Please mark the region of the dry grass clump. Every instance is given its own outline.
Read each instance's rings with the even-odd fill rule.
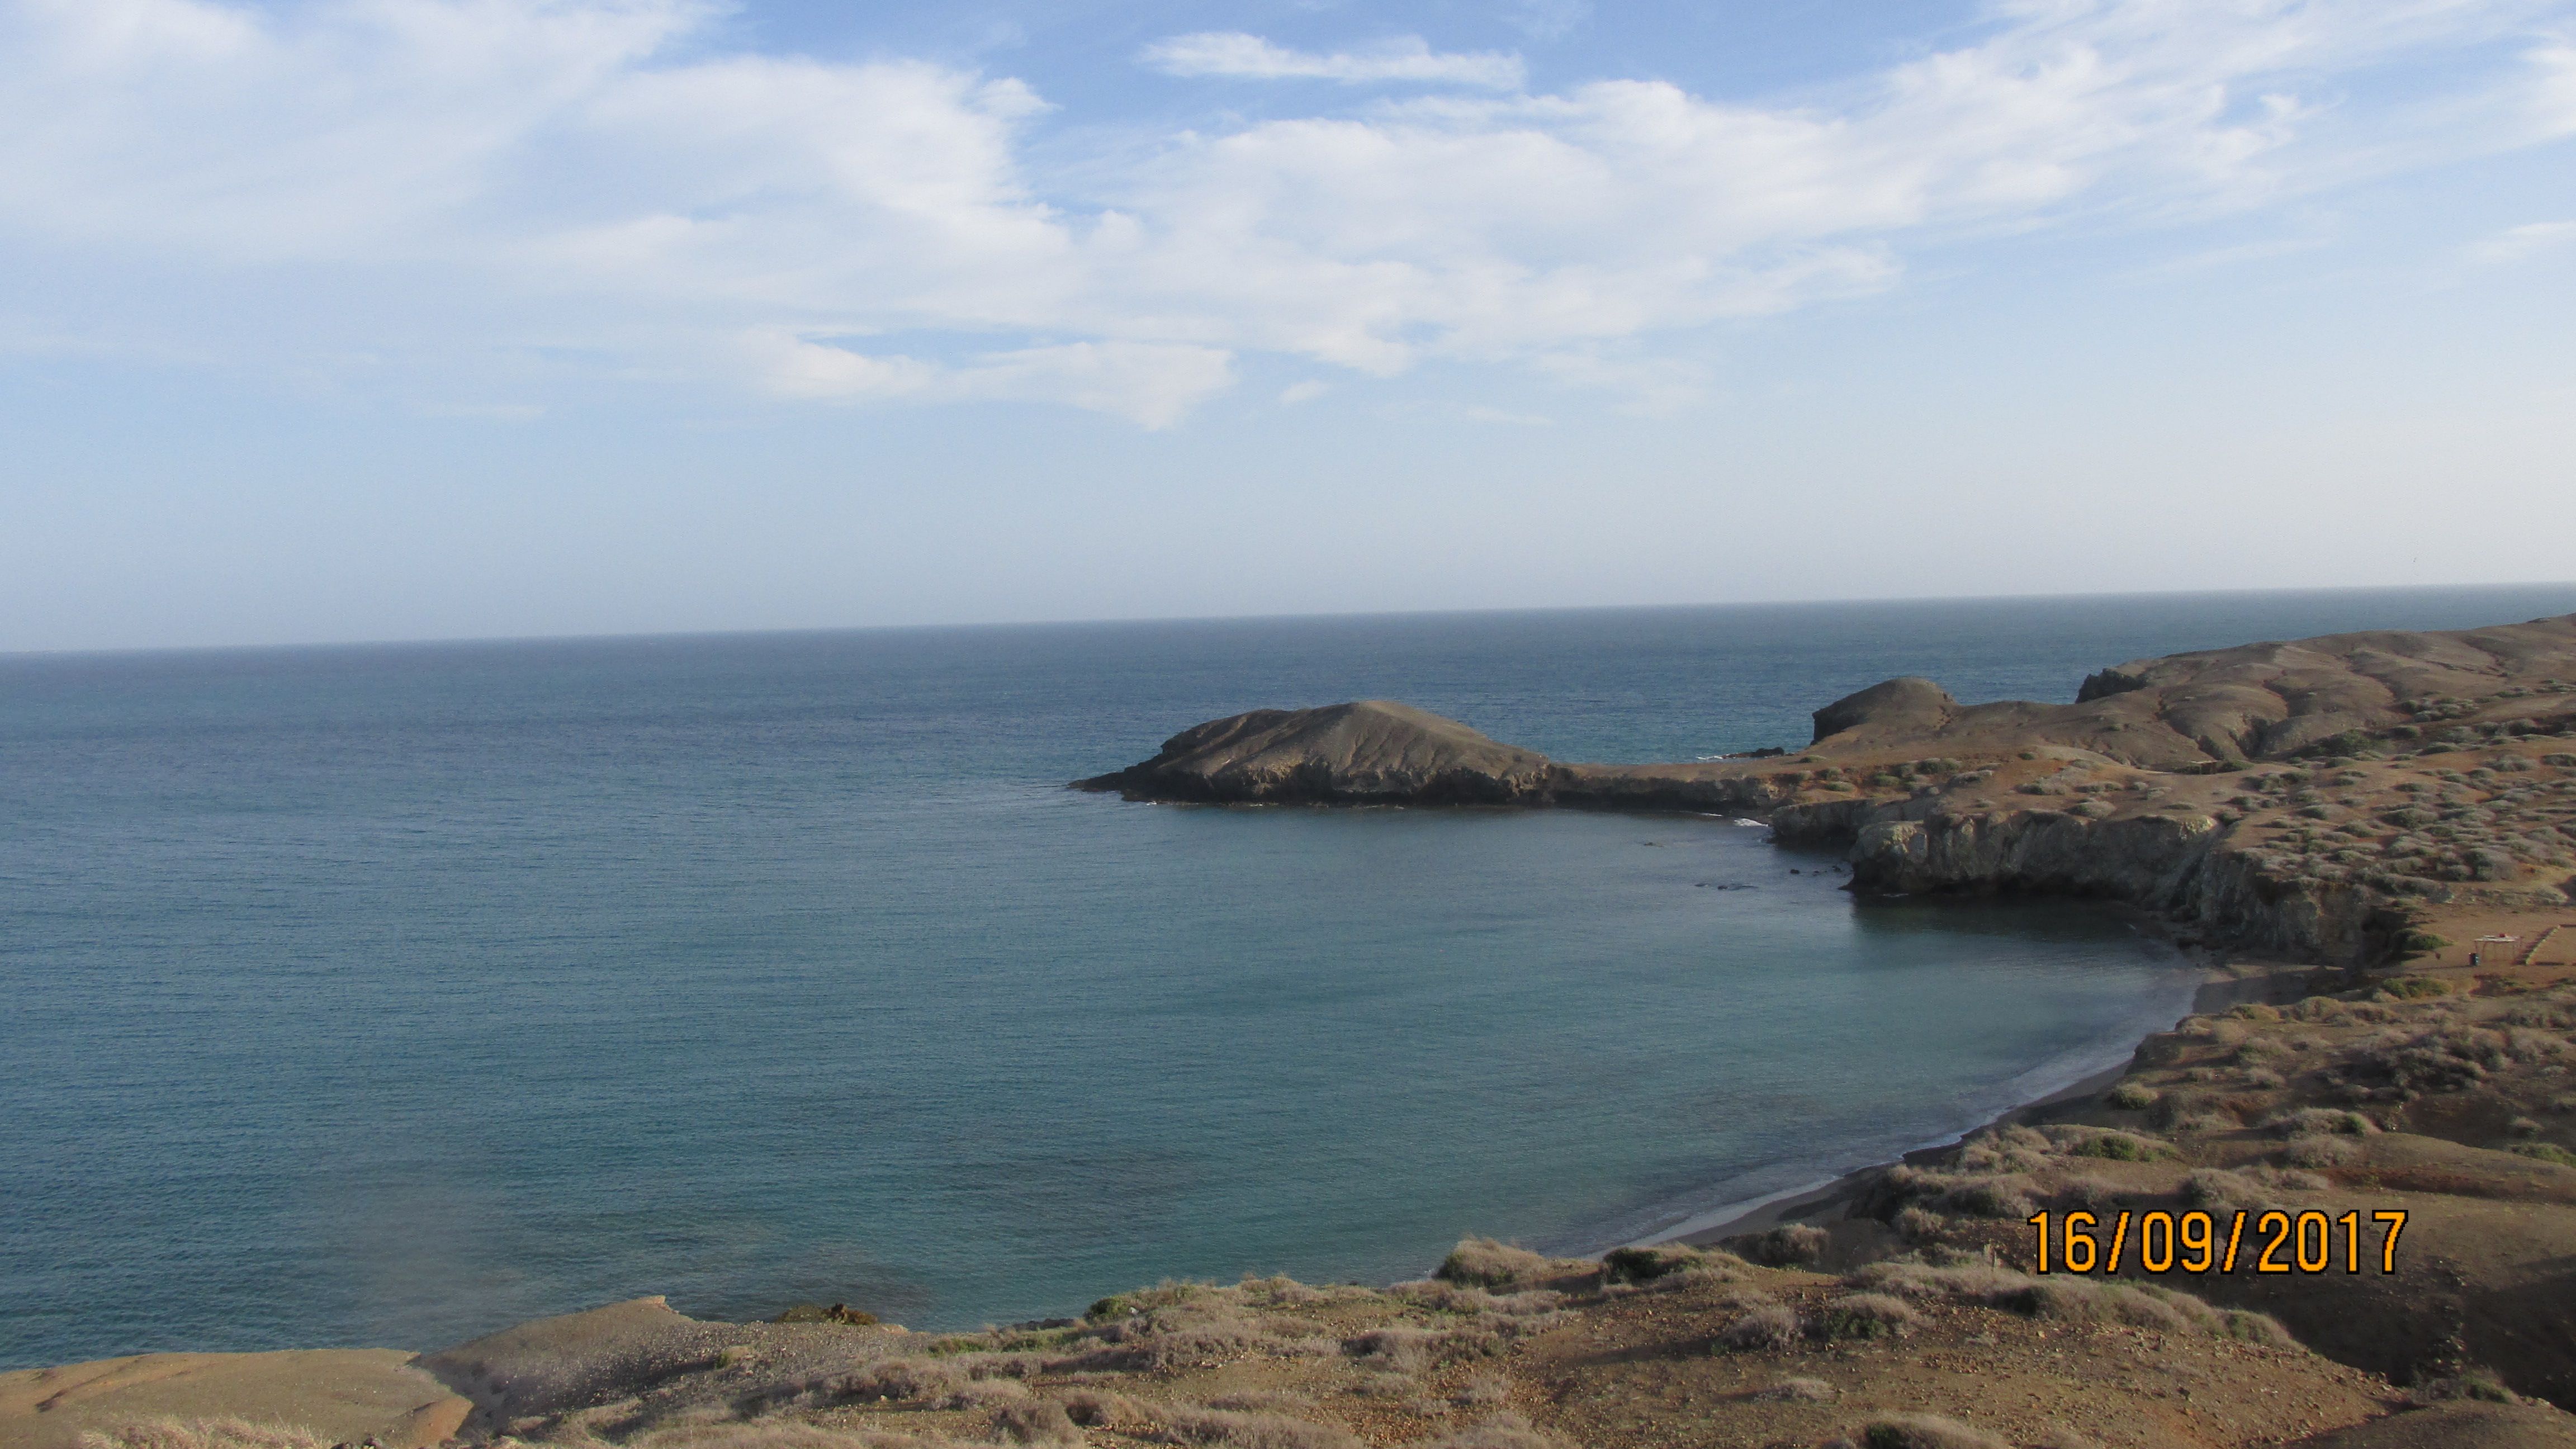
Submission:
[[[1891,1415],[1871,1421],[1860,1430],[1856,1443],[1864,1449],[2012,1449],[2005,1441],[1951,1419],[1934,1415]]]
[[[1461,1287],[1435,1279],[1395,1285],[1386,1291],[1388,1297],[1435,1312],[1468,1315],[1532,1316],[1559,1311],[1567,1300],[1565,1294],[1551,1290],[1537,1289],[1499,1295],[1480,1288]]]
[[[2421,1381],[2408,1391],[2407,1399],[2420,1407],[2455,1400],[2470,1400],[2509,1404],[2526,1402],[2489,1370],[2471,1365],[2454,1374]]]
[[[2298,1168],[2324,1169],[2347,1165],[2362,1157],[2362,1147],[2351,1137],[2319,1135],[2303,1135],[2291,1139],[2279,1153],[2281,1160]]]
[[[2322,1134],[2367,1135],[2381,1131],[2377,1122],[2357,1112],[2311,1107],[2276,1114],[2263,1125],[2285,1137]]]
[[[1731,1322],[1717,1335],[1717,1342],[1723,1347],[1738,1351],[1757,1351],[1785,1348],[1799,1341],[1803,1328],[1798,1315],[1786,1307],[1774,1305],[1756,1308]]]
[[[1518,1414],[1506,1411],[1432,1442],[1426,1449],[1570,1449],[1565,1440],[1533,1426]]]
[[[1368,1330],[1343,1340],[1343,1351],[1364,1367],[1407,1375],[1419,1373],[1433,1362],[1435,1353],[1451,1336],[1446,1333],[1401,1325]]]
[[[2222,1217],[2238,1210],[2258,1212],[2271,1209],[2278,1205],[2267,1189],[2270,1185],[2246,1172],[2222,1169],[2200,1169],[2187,1174],[2179,1186],[2178,1195],[2187,1207],[2203,1210]]]
[[[2051,1128],[2048,1135],[2053,1145],[2066,1156],[2135,1162],[2153,1161],[2178,1155],[2172,1145],[2153,1137],[2114,1129],[2067,1124]]]
[[[1045,1371],[1092,1370],[1145,1370],[1214,1365],[1257,1354],[1291,1356],[1315,1350],[1302,1340],[1311,1336],[1314,1325],[1274,1318],[1266,1322],[1247,1314],[1238,1294],[1211,1293],[1089,1327],[1082,1334],[1091,1346],[1071,1356],[1046,1361]]]
[[[2112,1088],[2103,1098],[2109,1106],[2120,1110],[2141,1111],[2153,1107],[2159,1098],[2157,1091],[2138,1083],[2125,1081]]]
[[[1805,1402],[1814,1403],[1829,1402],[1838,1396],[1838,1391],[1828,1382],[1814,1378],[1794,1376],[1782,1379],[1755,1392],[1752,1396],[1756,1401],[1777,1402]]]
[[[2423,1094],[2463,1090],[2484,1081],[2492,1074],[2513,1065],[2554,1064],[2570,1051],[2567,1041],[2536,1030],[2509,1028],[2502,1030],[2454,1024],[2416,1033],[2384,1032],[2350,1046],[2337,1061],[2334,1079],[2353,1100],[2410,1100]]]
[[[1462,1239],[1431,1275],[1437,1280],[1463,1286],[1491,1289],[1515,1289],[1535,1287],[1552,1279],[1589,1272],[1593,1266],[1585,1262],[1551,1259],[1533,1251],[1480,1236]]]
[[[994,1411],[991,1423],[996,1436],[1004,1442],[1033,1445],[1056,1444],[1079,1444],[1085,1442],[1082,1432],[1061,1403],[1047,1399],[1028,1399],[1021,1402],[1005,1404]]]
[[[935,1401],[961,1391],[969,1381],[968,1369],[954,1361],[908,1357],[883,1361],[826,1379],[802,1397],[826,1401],[881,1401],[901,1404]]]
[[[1361,1441],[1339,1427],[1273,1413],[1250,1413],[1201,1408],[1172,1407],[1163,1409],[1158,1416],[1171,1442],[1205,1446],[1209,1449],[1362,1449]]]
[[[1811,1337],[1829,1340],[1866,1339],[1902,1336],[1920,1323],[1920,1315],[1904,1301],[1888,1294],[1861,1292],[1831,1301],[1809,1318],[1804,1326]]]
[[[945,1409],[977,1409],[1011,1405],[1025,1401],[1031,1396],[1027,1385],[1015,1379],[996,1378],[970,1381],[955,1391],[934,1401],[934,1407]]]
[[[1730,1240],[1741,1260],[1773,1267],[1804,1265],[1820,1261],[1830,1246],[1830,1233],[1808,1224],[1781,1224],[1761,1234]]]
[[[1897,1260],[1868,1265],[1843,1279],[1847,1287],[1918,1301],[1949,1301],[1981,1305],[2036,1318],[2119,1323],[2285,1346],[2293,1342],[2285,1330],[2269,1316],[2216,1308],[2195,1297],[2158,1286],[2052,1276],[2042,1279],[1981,1262],[1949,1267]]]
[[[1142,1406],[1125,1394],[1085,1386],[1058,1390],[1053,1396],[1074,1423],[1085,1427],[1114,1428],[1141,1423],[1148,1417]]]
[[[2029,1180],[2021,1175],[1986,1176],[1969,1173],[1942,1173],[1906,1166],[1891,1168],[1882,1181],[1900,1202],[1917,1204],[1956,1215],[2012,1220],[2025,1219],[2037,1211]]]
[[[118,1426],[106,1431],[84,1431],[80,1440],[83,1449],[331,1449],[331,1442],[296,1427],[255,1423],[235,1418],[185,1422],[174,1419],[157,1419]]]
[[[2047,1134],[2017,1124],[1976,1134],[1963,1144],[1954,1160],[1957,1169],[1966,1173],[1996,1175],[2044,1171],[2056,1146]]]
[[[1640,1247],[1625,1247],[1613,1250],[1602,1259],[1601,1280],[1606,1290],[1620,1288],[1669,1289],[1698,1284],[1725,1283],[1741,1279],[1748,1266],[1745,1259],[1726,1251],[1694,1248],[1674,1243]]]

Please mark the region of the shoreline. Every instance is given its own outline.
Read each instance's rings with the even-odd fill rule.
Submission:
[[[2037,1120],[2054,1107],[2091,1100],[2123,1080],[2134,1067],[2137,1047],[2194,1016],[2217,1014],[2236,1004],[2271,996],[2274,983],[2315,970],[2286,963],[2248,963],[2248,970],[2218,958],[2199,963],[2201,977],[2183,1017],[2132,1042],[2127,1059],[2004,1110],[1961,1132],[1911,1148],[1901,1154],[1796,1187],[1728,1204],[1622,1246],[1649,1246],[1668,1243],[1711,1248],[1727,1238],[1765,1231],[1791,1222],[1816,1223],[1835,1221],[1881,1175],[1898,1166],[1929,1164],[1976,1136],[2003,1126]]]

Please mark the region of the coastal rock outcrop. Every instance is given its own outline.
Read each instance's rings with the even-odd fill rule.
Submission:
[[[1960,701],[1932,680],[1918,677],[1899,677],[1856,692],[1813,712],[1815,743],[1863,729],[1879,735],[1920,735],[1940,730],[1961,712]]]
[[[2576,679],[2576,615],[2456,632],[2374,631],[2242,646],[2126,662],[2086,677],[2071,705],[2008,701],[1962,707],[1927,679],[1891,679],[1816,712],[1816,742],[1860,747],[1901,737],[1961,754],[2043,743],[2084,750],[2121,763],[2161,770],[2290,757],[2332,743],[2425,724],[2448,705]]]
[[[1857,890],[1891,894],[2057,894],[2113,898],[2159,913],[2209,938],[2305,959],[2357,963],[2406,955],[2422,910],[2565,910],[2576,891],[2559,885],[2576,855],[2576,814],[2563,799],[2576,755],[2550,742],[2576,736],[2576,615],[2456,633],[2360,633],[2132,661],[2087,676],[2073,705],[2009,701],[1967,706],[1928,678],[1889,679],[1814,711],[1815,743],[1795,757],[1725,757],[1656,765],[1567,764],[1493,740],[1463,724],[1386,700],[1233,715],[1175,734],[1152,760],[1075,784],[1140,800],[1221,803],[1518,805],[1766,816],[1784,846],[1848,851]]]
[[[1260,709],[1207,722],[1170,737],[1155,757],[1122,771],[1075,782],[1077,789],[1119,792],[1128,799],[1222,803],[1408,803],[1491,804],[1536,803],[1548,794],[1552,763],[1540,753],[1499,743],[1455,721],[1393,701],[1370,700],[1299,710]]]

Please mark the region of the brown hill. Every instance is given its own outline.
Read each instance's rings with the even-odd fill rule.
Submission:
[[[2086,678],[2073,705],[2012,701],[1964,707],[1928,679],[1891,680],[1817,710],[1815,744],[1827,750],[1863,750],[1900,743],[1957,754],[1989,752],[2045,744],[2086,750],[2123,764],[2162,770],[2207,763],[2282,758],[2335,742],[2420,726],[2420,717],[2455,702],[2511,697],[2512,691],[2576,678],[2576,615],[2458,632],[2361,632],[2129,661]]]
[[[1462,724],[1403,704],[1371,700],[1300,710],[1261,709],[1205,723],[1169,738],[1158,755],[1126,770],[1077,782],[1077,788],[1119,792],[1131,799],[1293,803],[1511,803],[1532,798],[1546,786],[1551,763],[1543,755],[1494,741]]]

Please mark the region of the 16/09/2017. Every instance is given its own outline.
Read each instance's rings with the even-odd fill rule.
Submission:
[[[2121,1211],[2114,1217],[2086,1211],[2039,1213],[2026,1221],[2037,1233],[2037,1273],[2117,1273],[2130,1253],[2143,1272],[2233,1273],[2242,1255],[2250,1255],[2252,1270],[2259,1273],[2395,1272],[2397,1244],[2408,1214],[2399,1210],[2358,1211],[2332,1215],[2316,1209],[2295,1213],[2274,1209],[2256,1213],[2237,1210],[2222,1220],[2207,1212]]]

